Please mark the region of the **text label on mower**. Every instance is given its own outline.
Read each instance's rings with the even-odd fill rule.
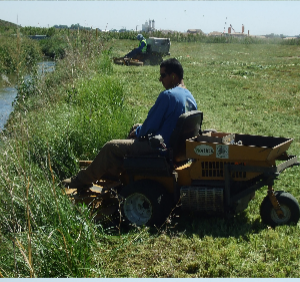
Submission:
[[[209,156],[213,154],[214,153],[214,149],[210,146],[206,145],[199,145],[195,147],[194,150],[197,155],[204,156]]]

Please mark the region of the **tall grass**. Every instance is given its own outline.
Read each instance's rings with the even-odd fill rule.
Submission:
[[[19,70],[20,74],[22,73],[28,73],[35,67],[37,62],[42,58],[42,54],[37,43],[29,39],[21,37],[18,33],[16,36],[1,36],[0,45],[0,74],[16,74]]]
[[[159,71],[158,66],[132,67],[112,65],[111,56],[125,54],[134,42],[130,40],[106,41],[89,33],[81,33],[78,45],[78,36],[68,36],[65,58],[57,61],[55,72],[32,80],[30,87],[26,84],[21,85],[15,110],[1,136],[0,147],[0,276],[7,277],[299,277],[298,263],[300,256],[299,242],[300,226],[283,226],[273,229],[261,223],[259,212],[259,206],[266,194],[265,188],[258,191],[254,200],[244,212],[230,219],[193,215],[184,215],[175,210],[170,222],[158,230],[145,228],[137,228],[116,230],[94,220],[96,214],[92,207],[84,205],[74,205],[63,192],[60,182],[63,178],[73,175],[79,170],[77,159],[93,159],[105,142],[113,138],[124,138],[132,124],[143,121],[158,95],[163,89],[158,79]],[[206,44],[194,42],[172,43],[171,54],[182,62],[185,72],[185,83],[197,100],[199,109],[204,112],[204,128],[213,127],[221,131],[294,137],[290,152],[300,156],[300,134],[297,129],[299,122],[299,83],[297,46],[230,44]],[[299,200],[299,168],[293,167],[282,174],[275,186],[275,190],[285,190],[291,193]]]
[[[14,113],[7,125],[6,130],[1,136],[1,147],[4,151],[0,161],[1,205],[1,248],[0,252],[1,260],[0,270],[3,277],[91,277],[90,269],[95,253],[100,252],[102,247],[99,238],[106,238],[100,226],[94,224],[90,209],[85,206],[74,207],[70,201],[64,196],[59,186],[60,179],[78,171],[77,161],[78,157],[93,157],[105,141],[117,135],[124,137],[127,130],[124,124],[130,112],[125,110],[122,85],[111,76],[112,71],[111,62],[107,59],[108,53],[100,53],[98,42],[90,46],[90,51],[81,53],[71,41],[66,59],[57,63],[55,72],[42,78],[33,77],[30,84],[23,82],[20,86]],[[87,81],[83,77],[94,77]],[[89,91],[93,92],[94,96],[89,96]]]

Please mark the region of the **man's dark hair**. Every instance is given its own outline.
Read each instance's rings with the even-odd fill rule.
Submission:
[[[169,58],[171,59],[164,60],[160,65],[160,67],[164,67],[167,74],[169,75],[173,73],[177,74],[180,80],[184,78],[183,77],[184,72],[181,64],[178,60],[174,58]]]

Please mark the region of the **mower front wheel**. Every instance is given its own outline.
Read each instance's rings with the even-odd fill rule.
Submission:
[[[172,201],[172,197],[160,183],[150,180],[140,180],[135,182],[134,182],[123,188],[120,194],[124,199],[121,209],[122,209],[122,214],[125,218],[125,222],[141,226],[145,225],[150,226],[156,225],[158,227],[166,220],[171,210]]]
[[[293,223],[298,223],[300,216],[300,209],[298,201],[294,197],[294,196],[286,192],[280,191],[275,191],[275,195],[279,203],[284,215],[282,218],[278,216],[268,196],[265,197],[261,205],[260,210],[260,214],[263,222],[273,227],[280,225],[287,225]]]

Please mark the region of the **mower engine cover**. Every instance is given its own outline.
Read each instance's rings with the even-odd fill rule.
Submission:
[[[170,40],[170,38],[164,38],[148,37],[150,38],[146,39],[147,44],[150,51],[150,52],[154,53],[158,53],[162,55],[170,55],[170,51],[169,53],[171,43]]]

